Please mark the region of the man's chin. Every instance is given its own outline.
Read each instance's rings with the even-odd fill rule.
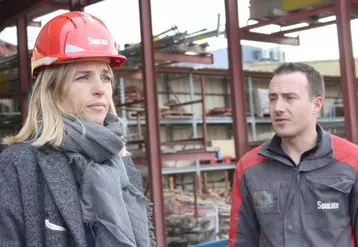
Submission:
[[[294,136],[294,133],[288,129],[276,128],[274,128],[275,134],[280,137],[283,138],[288,138]]]

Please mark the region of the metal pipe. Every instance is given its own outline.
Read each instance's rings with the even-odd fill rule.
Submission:
[[[194,198],[195,197],[197,196],[197,191],[201,192],[201,188],[200,184],[201,178],[201,174],[200,167],[201,169],[200,160],[198,159],[195,160],[196,171],[196,175],[198,180],[198,184],[196,185],[197,190],[195,190]],[[191,101],[195,101],[195,94],[194,96],[195,91],[193,74],[191,73],[189,73],[189,85]],[[195,112],[195,106],[196,105],[192,104],[192,112],[194,113],[192,119],[193,137],[196,138],[197,138],[197,120]]]
[[[144,78],[143,88],[145,100],[146,136],[145,148],[147,157],[150,182],[150,192],[151,198],[154,203],[153,207],[153,215],[156,239],[158,247],[166,247],[166,228],[164,216],[163,187],[162,183],[161,164],[160,139],[159,112],[156,75],[155,71],[154,54],[152,31],[151,8],[150,0],[139,0],[140,24],[141,36],[142,46],[141,44],[142,62],[142,66]]]
[[[191,111],[193,112],[192,121],[192,125],[193,133],[192,137],[195,138],[197,138],[198,134],[197,127],[197,120],[195,112],[195,105],[193,104],[191,104]],[[191,100],[191,101],[195,101],[195,91],[193,74],[191,73],[189,73],[189,89]],[[196,172],[196,173],[199,179],[200,176],[200,162],[199,160],[195,160]]]
[[[205,151],[207,147],[208,134],[207,131],[207,125],[206,104],[205,100],[206,90],[206,86],[205,81],[203,77],[200,77],[201,83],[201,90],[202,96],[201,94],[202,100],[202,113],[203,111],[202,119],[203,123],[202,124],[202,131],[204,146]]]
[[[250,120],[251,124],[252,136],[252,140],[255,141],[257,140],[256,131],[256,121],[254,108],[253,97],[254,99],[253,94],[252,78],[250,75],[248,78],[248,83],[249,101],[249,107],[251,122]]]
[[[238,7],[237,0],[225,0],[226,20],[226,24],[228,48],[229,70],[230,89],[233,124],[232,126],[235,143],[235,151],[237,160],[249,150],[248,137],[246,114],[245,84],[242,57],[242,52],[240,42],[240,32],[238,26]]]
[[[344,107],[345,128],[346,132],[346,136],[348,140],[354,143],[358,144],[358,114],[357,91],[357,87],[354,61],[352,43],[350,22],[351,18],[351,0],[336,0],[336,6],[337,28],[338,38],[340,57],[340,64],[341,78]]]
[[[123,106],[126,102],[125,101],[125,93],[124,78],[122,77],[120,77],[119,80],[120,99],[120,102]],[[122,110],[122,119],[127,119],[126,114],[126,107],[123,107]]]
[[[195,175],[193,175],[193,191],[194,201],[195,217],[197,218],[199,216],[198,211],[198,202],[197,198],[198,190],[198,183],[199,183],[197,179],[200,178]]]
[[[189,89],[190,97],[192,102],[195,101],[195,97],[194,92],[195,92],[194,83],[193,75],[191,72],[189,75]],[[193,138],[197,138],[197,127],[195,111],[195,105],[193,104],[191,104],[191,111],[195,114],[193,114],[192,118]]]

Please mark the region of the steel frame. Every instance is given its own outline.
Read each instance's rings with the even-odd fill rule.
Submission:
[[[345,127],[347,139],[352,142],[358,144],[358,115],[357,92],[357,82],[356,78],[354,61],[352,44],[351,29],[350,21],[351,19],[351,4],[352,4],[350,0],[336,0],[335,5],[336,9],[338,42],[339,44],[340,61],[341,81],[343,97],[344,107]]]
[[[141,48],[144,80],[143,87],[145,102],[146,129],[145,147],[147,158],[150,183],[150,194],[151,198],[154,203],[153,208],[153,215],[156,239],[158,247],[162,247],[166,246],[166,226],[164,216],[164,204],[162,183],[161,164],[160,139],[160,133],[157,90],[157,85],[155,69],[153,40],[152,36],[152,28],[151,7],[150,0],[139,0],[140,24],[141,37],[142,43]]]
[[[27,91],[29,87],[31,82],[30,69],[30,63],[28,51],[28,47],[27,42],[28,44],[27,33],[27,16],[22,16],[17,19],[17,25],[18,47],[18,54],[19,74],[20,84],[19,91],[20,105],[20,109],[22,117],[23,124],[27,115]]]
[[[225,70],[192,70],[192,74],[201,75],[226,76],[229,74],[233,107],[233,112],[235,136],[235,149],[239,158],[248,148],[246,119],[240,116],[246,116],[246,109],[243,94],[243,81],[244,75],[242,67],[240,40],[249,39],[276,42],[288,42],[292,45],[297,45],[298,39],[287,39],[284,34],[295,32],[337,23],[340,52],[340,64],[346,124],[347,139],[358,144],[358,116],[356,75],[354,69],[350,25],[351,13],[357,14],[356,6],[351,7],[351,3],[358,3],[358,0],[338,0],[334,3],[292,13],[269,20],[260,21],[256,24],[239,28],[237,18],[238,11],[237,0],[225,0],[227,24],[227,32],[229,55],[229,73]],[[151,194],[154,201],[154,221],[156,228],[156,235],[159,247],[166,246],[165,233],[165,225],[163,211],[162,182],[160,163],[162,159],[160,154],[158,109],[156,80],[155,73],[163,73],[174,70],[179,73],[187,73],[191,70],[187,68],[176,69],[163,67],[155,68],[151,22],[150,0],[139,0],[140,11],[141,35],[143,44],[142,49],[142,65],[143,73],[133,70],[116,71],[117,74],[137,78],[145,78],[145,94],[146,109],[147,126],[146,147],[149,164],[151,181]],[[26,113],[26,92],[30,82],[28,60],[26,41],[26,13],[44,4],[50,4],[45,0],[35,0],[21,1],[21,4],[14,4],[14,0],[5,0],[0,3],[0,15],[3,20],[0,24],[0,30],[6,26],[10,25],[16,20],[18,27],[20,78],[20,91],[18,95],[10,94],[0,94],[10,98],[20,98],[22,112]],[[308,16],[317,15],[321,13],[330,13],[337,16],[337,21],[315,24],[306,27],[277,32],[270,35],[263,35],[248,31],[271,24],[285,25],[291,22],[298,22]],[[78,5],[72,5],[69,9],[76,9]],[[55,8],[57,5],[47,5]],[[180,58],[187,59],[185,56]]]

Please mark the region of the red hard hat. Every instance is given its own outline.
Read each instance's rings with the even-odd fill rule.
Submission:
[[[126,57],[119,55],[116,46],[116,44],[111,34],[103,22],[97,18],[87,13],[79,12],[68,12],[52,19],[43,27],[38,36],[34,47],[31,61],[32,71],[32,75],[34,76],[38,68],[48,65],[81,59],[106,58],[110,59],[110,67],[119,67],[126,61]]]

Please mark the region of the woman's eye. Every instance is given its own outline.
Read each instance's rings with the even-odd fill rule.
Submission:
[[[102,77],[102,80],[106,82],[111,82],[112,81],[110,77],[106,76]]]
[[[90,79],[87,77],[89,76],[83,76],[79,77],[76,79],[78,81],[82,81]]]

